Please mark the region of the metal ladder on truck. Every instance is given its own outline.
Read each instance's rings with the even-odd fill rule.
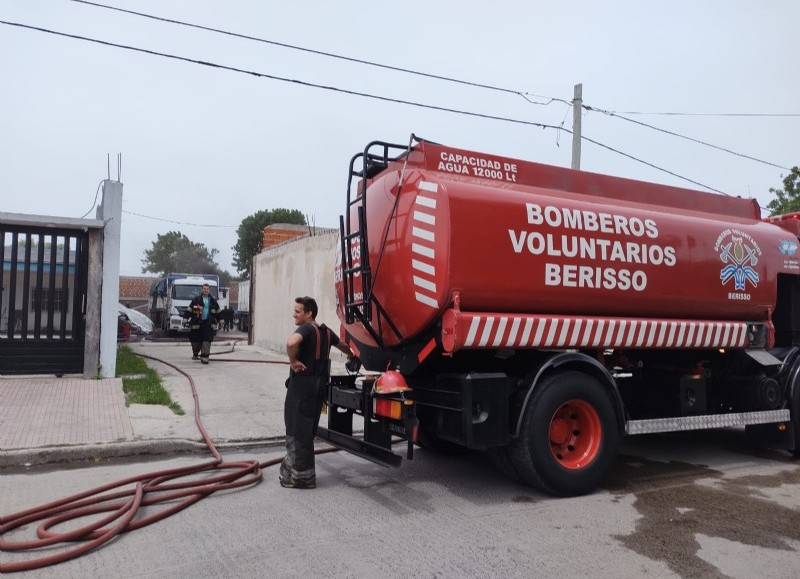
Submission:
[[[388,167],[389,162],[397,160],[409,151],[409,146],[388,143],[380,141],[373,141],[366,146],[364,151],[355,155],[350,161],[347,194],[347,202],[345,214],[340,217],[341,269],[344,300],[343,307],[347,324],[359,321],[379,346],[383,346],[382,334],[384,322],[399,338],[403,337],[372,292],[383,252],[382,246],[374,273],[371,267],[367,223],[367,200],[366,191],[368,182]],[[360,276],[361,294],[356,294],[356,280]],[[359,247],[359,256],[354,256],[353,247]],[[391,151],[399,151],[398,156],[390,156]],[[355,206],[355,219],[352,217]],[[374,326],[373,317],[377,318]]]

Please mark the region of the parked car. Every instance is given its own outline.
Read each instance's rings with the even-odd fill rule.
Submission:
[[[119,312],[118,323],[118,341],[131,341],[133,335],[139,339],[143,336],[152,332],[155,327],[147,315],[119,304],[118,307]]]

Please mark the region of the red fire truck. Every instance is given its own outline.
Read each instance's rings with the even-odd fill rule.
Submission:
[[[374,141],[352,159],[335,276],[337,306],[344,336],[369,372],[366,376],[333,376],[329,393],[329,424],[319,435],[334,444],[376,462],[397,466],[403,459],[391,450],[399,437],[406,440],[409,459],[415,443],[441,451],[458,446],[485,450],[506,474],[551,493],[569,496],[593,491],[613,467],[622,435],[743,426],[757,442],[800,453],[800,243],[800,220],[794,215],[762,221],[756,201],[561,168],[448,147],[412,137],[409,146]],[[353,436],[353,415],[364,416],[363,436]]]

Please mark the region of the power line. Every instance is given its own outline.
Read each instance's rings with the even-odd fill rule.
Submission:
[[[98,185],[93,203],[89,210],[83,215],[82,214],[81,218],[85,218],[94,208],[97,202],[97,199],[99,195],[100,189],[103,184],[104,181],[101,180]]]
[[[678,178],[718,193],[728,196],[733,196],[729,194],[694,180],[688,178],[658,166],[652,163],[643,160],[604,144],[582,135],[581,139],[589,142],[616,153],[646,165],[674,176]]]
[[[531,104],[546,106],[554,102],[558,102],[573,106],[572,102],[564,99],[532,94],[516,90],[439,75],[374,62],[270,40],[177,20],[85,0],[71,0],[72,2],[119,12],[158,21],[220,34],[291,49],[332,58],[444,81],[518,95]],[[584,106],[587,111],[593,110],[659,131],[695,142],[737,156],[785,170],[789,168],[699,140],[624,117],[620,114],[677,114],[713,116],[709,113],[621,113]],[[718,113],[714,116],[800,116],[794,115]],[[537,102],[528,97],[547,99],[547,102]]]
[[[645,115],[680,116],[694,116],[717,117],[800,117],[800,113],[725,113],[683,112],[653,112],[631,111],[608,111],[617,114],[640,115]]]
[[[158,21],[201,30],[310,53],[361,64],[450,82],[518,95],[530,103],[542,106],[546,106],[554,102],[560,102],[572,107],[573,102],[563,99],[530,94],[515,90],[452,78],[374,62],[307,48],[205,26],[136,11],[84,0],[70,0],[77,3],[119,12]],[[582,107],[589,112],[593,110],[678,137],[744,158],[785,170],[789,168],[744,154],[738,153],[729,149],[627,118],[616,112],[584,106]],[[547,102],[537,102],[528,97],[547,99]],[[563,120],[560,126],[564,125]]]
[[[781,169],[790,170],[790,168],[757,158],[697,139],[639,121],[631,119],[614,112],[596,108],[584,104],[583,108],[588,111],[596,111],[612,117],[621,119],[631,123],[646,127],[657,131],[684,139],[737,156],[758,162],[767,165]]]
[[[571,101],[559,98],[534,94],[512,89],[430,73],[375,62],[285,43],[177,20],[85,0],[70,0],[73,2],[128,14],[159,21],[267,44],[356,63],[454,83],[522,96],[532,104],[546,106],[554,102],[559,102],[572,106]],[[703,116],[736,117],[800,117],[800,113],[707,113],[675,112],[607,111],[616,114],[648,115]],[[543,99],[548,99],[546,103],[531,101],[528,96]]]
[[[569,102],[553,97],[547,97],[539,95],[531,95],[518,90],[511,89],[429,73],[401,67],[393,66],[319,50],[299,46],[201,25],[154,15],[136,11],[84,0],[71,0],[72,2],[119,12],[158,21],[201,30],[266,44],[365,65],[454,83],[521,96],[533,104],[546,106],[554,101]],[[530,101],[526,96],[549,99],[548,103],[541,103]]]
[[[225,228],[238,228],[238,225],[229,225],[207,224],[200,224],[185,222],[176,221],[172,220],[149,216],[134,212],[125,210],[122,210],[122,214],[123,213],[153,220],[158,221],[181,225],[200,227]]]
[[[346,94],[434,110],[524,125],[556,130],[572,134],[572,131],[562,126],[557,126],[534,122],[443,107],[355,91],[312,83],[295,79],[291,79],[189,58],[100,40],[24,24],[0,20],[0,24],[23,28],[60,36],[162,57],[249,75],[261,78],[266,78]],[[587,141],[638,162],[686,181],[725,195],[728,194],[638,158],[586,137],[581,137]],[[141,216],[168,222],[182,224],[182,223],[141,215]]]
[[[570,132],[569,130],[562,127],[518,119],[432,105],[411,101],[334,87],[248,70],[161,52],[101,40],[19,23],[0,20],[0,24],[23,28],[60,36],[152,55],[220,69],[294,84],[378,100],[474,117],[539,127],[545,129],[552,129]]]

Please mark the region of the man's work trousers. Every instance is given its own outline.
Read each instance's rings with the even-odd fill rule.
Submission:
[[[282,470],[287,470],[294,482],[311,480],[315,479],[314,439],[320,418],[321,408],[326,398],[327,380],[325,376],[294,376],[289,379],[285,403],[284,414],[286,433],[286,443],[287,455]]]
[[[204,358],[208,359],[210,354],[211,341],[191,341],[192,352],[195,356],[199,355]]]
[[[215,333],[209,320],[203,320],[191,330],[189,336],[191,344],[193,355],[200,355],[201,359],[208,361],[210,352],[210,347]]]

